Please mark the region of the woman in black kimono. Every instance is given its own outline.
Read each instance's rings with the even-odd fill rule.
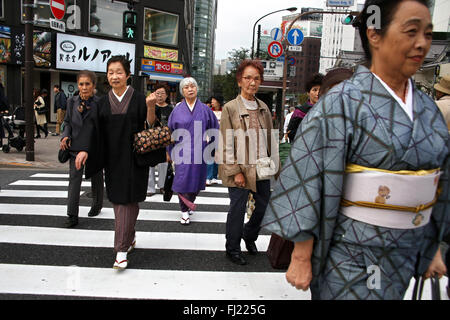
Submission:
[[[156,99],[154,94],[150,95],[146,100],[145,96],[127,84],[130,74],[130,62],[123,56],[112,56],[107,63],[107,78],[112,89],[99,101],[98,118],[92,117],[90,130],[86,132],[89,138],[100,137],[99,147],[90,147],[97,144],[91,143],[88,151],[79,153],[76,160],[76,165],[79,169],[89,156],[94,157],[105,170],[105,177],[106,189],[108,198],[113,205],[115,217],[115,232],[114,249],[117,254],[113,269],[124,270],[128,265],[127,255],[134,247],[136,242],[135,235],[135,225],[139,211],[138,203],[145,200],[147,187],[149,169],[149,165],[138,165],[133,148],[133,134],[143,130],[146,121],[151,125],[155,120],[155,105]]]

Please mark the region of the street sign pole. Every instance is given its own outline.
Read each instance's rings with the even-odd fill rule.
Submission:
[[[26,133],[26,161],[35,161],[34,152],[34,124],[33,117],[34,119],[33,100],[32,75],[34,66],[33,51],[33,27],[34,23],[33,18],[33,9],[34,5],[33,0],[26,0],[24,4],[25,10],[25,63],[24,95],[25,109]]]

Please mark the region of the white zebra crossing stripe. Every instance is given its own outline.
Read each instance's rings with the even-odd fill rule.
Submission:
[[[18,180],[9,184],[9,185],[14,186],[33,186],[54,187],[68,187],[70,181],[66,180]],[[218,187],[211,187],[207,186],[205,190],[202,190],[202,192],[206,192],[219,193],[228,194],[228,188]],[[81,185],[83,187],[91,187],[91,182],[88,180],[84,180]],[[155,188],[159,188],[155,184]],[[154,179],[157,181],[159,179]]]
[[[122,272],[118,272],[112,269],[69,266],[48,266],[9,264],[0,264],[0,274],[9,276],[0,277],[0,293],[19,294],[50,295],[115,298],[150,299],[203,300],[234,300],[238,299],[247,300],[291,300],[310,299],[310,293],[296,290],[286,282],[284,273],[278,272],[225,272],[203,271],[153,270],[143,270],[131,269],[133,261],[131,257],[129,264],[130,268]]]
[[[4,226],[0,225],[0,242],[41,245],[46,245],[112,248],[114,240],[114,231],[55,228],[19,226]],[[212,251],[225,251],[225,234],[195,233],[157,232],[136,232],[137,244],[136,248],[147,249],[203,250]],[[271,237],[267,235],[260,235],[255,243],[261,253],[266,251]],[[245,244],[243,240],[241,242],[241,248],[245,249]]]
[[[67,207],[60,205],[43,205],[21,204],[0,204],[0,214],[23,215],[55,216],[67,217]],[[149,221],[175,221],[179,222],[181,214],[178,210],[154,210],[140,209],[139,213],[138,220]],[[221,223],[226,223],[227,212],[213,212],[197,211],[190,218],[192,223],[198,222]],[[114,213],[112,208],[103,208],[101,212],[95,219],[114,219]],[[91,207],[83,206],[79,206],[79,217],[88,217],[88,213]]]
[[[230,203],[230,199],[228,198],[209,197],[205,197],[197,196],[195,202],[195,204],[199,204],[218,205],[229,205]],[[154,195],[146,198],[145,202],[155,202],[159,203],[164,202],[163,199],[163,195],[161,194],[156,194]],[[179,201],[178,196],[175,195],[171,197],[170,203],[179,203]]]
[[[2,189],[0,192],[0,197],[10,197],[33,198],[67,198],[68,196],[68,192],[66,191],[58,191],[28,190],[14,190]],[[80,195],[84,194],[84,191],[80,191]]]

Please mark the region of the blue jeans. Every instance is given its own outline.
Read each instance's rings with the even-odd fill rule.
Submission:
[[[211,164],[207,164],[207,178],[208,180],[217,179],[218,171],[218,165],[217,163],[213,163]]]

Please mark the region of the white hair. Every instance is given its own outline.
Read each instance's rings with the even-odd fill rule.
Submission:
[[[188,77],[181,80],[179,87],[180,87],[180,92],[182,96],[184,96],[183,92],[183,88],[188,85],[190,84],[194,84],[196,87],[198,91],[199,89],[198,85],[195,79],[191,77]]]

